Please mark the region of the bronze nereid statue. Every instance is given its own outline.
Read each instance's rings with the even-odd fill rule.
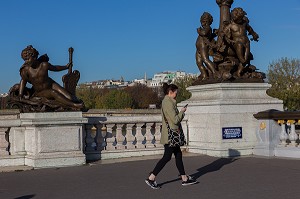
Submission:
[[[84,107],[84,103],[75,96],[75,91],[80,75],[79,71],[72,71],[73,64],[72,59],[73,48],[69,49],[70,58],[68,64],[64,66],[55,66],[49,63],[49,58],[46,54],[38,57],[39,53],[33,46],[29,45],[22,51],[21,56],[23,58],[24,62],[20,69],[21,82],[15,85],[10,90],[10,99],[9,103],[10,107],[19,108],[23,112],[33,112],[56,111],[67,111],[82,110]],[[61,86],[48,76],[48,71],[60,71],[69,69],[67,74],[63,77],[64,87]],[[27,89],[26,85],[28,82],[33,86]]]

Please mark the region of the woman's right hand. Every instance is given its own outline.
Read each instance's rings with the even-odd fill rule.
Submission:
[[[185,112],[187,109],[187,107],[183,107],[181,110],[181,112]]]

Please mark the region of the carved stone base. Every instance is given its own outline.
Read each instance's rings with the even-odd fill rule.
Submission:
[[[20,114],[20,118],[23,124],[22,126],[26,126],[24,130],[25,142],[25,149],[26,153],[25,158],[25,165],[37,168],[44,167],[54,167],[69,166],[85,164],[85,156],[82,151],[82,124],[88,121],[82,117],[82,112],[59,112],[55,113],[28,113]]]
[[[186,117],[188,120],[189,131],[188,144],[188,150],[192,152],[210,155],[220,157],[247,155],[253,154],[253,149],[257,144],[256,131],[257,133],[257,121],[252,115],[256,113],[268,109],[273,109],[282,110],[283,106],[282,101],[271,97],[266,94],[266,90],[271,86],[266,83],[217,83],[215,84],[208,84],[188,87],[188,90],[192,93],[192,97],[188,100],[181,103],[177,106],[183,106],[188,103],[189,105],[186,113]],[[222,135],[222,128],[240,128],[242,131],[242,135],[240,138],[228,139],[224,139]]]
[[[87,119],[82,117],[82,112],[55,112],[51,113],[18,113],[18,118],[0,120],[1,126],[10,128],[5,129],[0,132],[1,137],[0,138],[1,142],[0,149],[4,154],[1,153],[0,166],[30,166],[35,168],[52,167],[72,166],[85,164],[85,156],[82,151],[83,151],[82,124],[87,123]],[[9,137],[8,139],[4,138],[4,132],[8,132]]]

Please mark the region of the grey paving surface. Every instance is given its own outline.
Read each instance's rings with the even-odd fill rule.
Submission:
[[[179,198],[228,199],[300,199],[300,160],[287,159],[247,157],[233,159],[217,158],[205,156],[185,156],[184,160],[186,171],[197,179],[199,183],[195,185],[183,187],[180,180],[177,176],[177,172],[174,159],[172,159],[157,177],[157,181],[161,184],[162,188],[158,190],[153,190],[145,184],[144,180],[147,176],[148,172],[152,170],[158,160],[157,156],[153,159],[135,161],[135,160],[123,162],[117,161],[104,161],[101,163],[76,167],[59,168],[6,172],[0,173],[0,199],[12,199],[16,198],[21,199],[65,199],[124,198],[140,198],[144,199],[151,198],[156,198],[173,199]]]

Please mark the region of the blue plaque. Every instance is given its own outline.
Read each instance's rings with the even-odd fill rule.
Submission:
[[[223,128],[222,129],[222,138],[225,139],[241,139],[242,137],[242,127],[225,127]]]

